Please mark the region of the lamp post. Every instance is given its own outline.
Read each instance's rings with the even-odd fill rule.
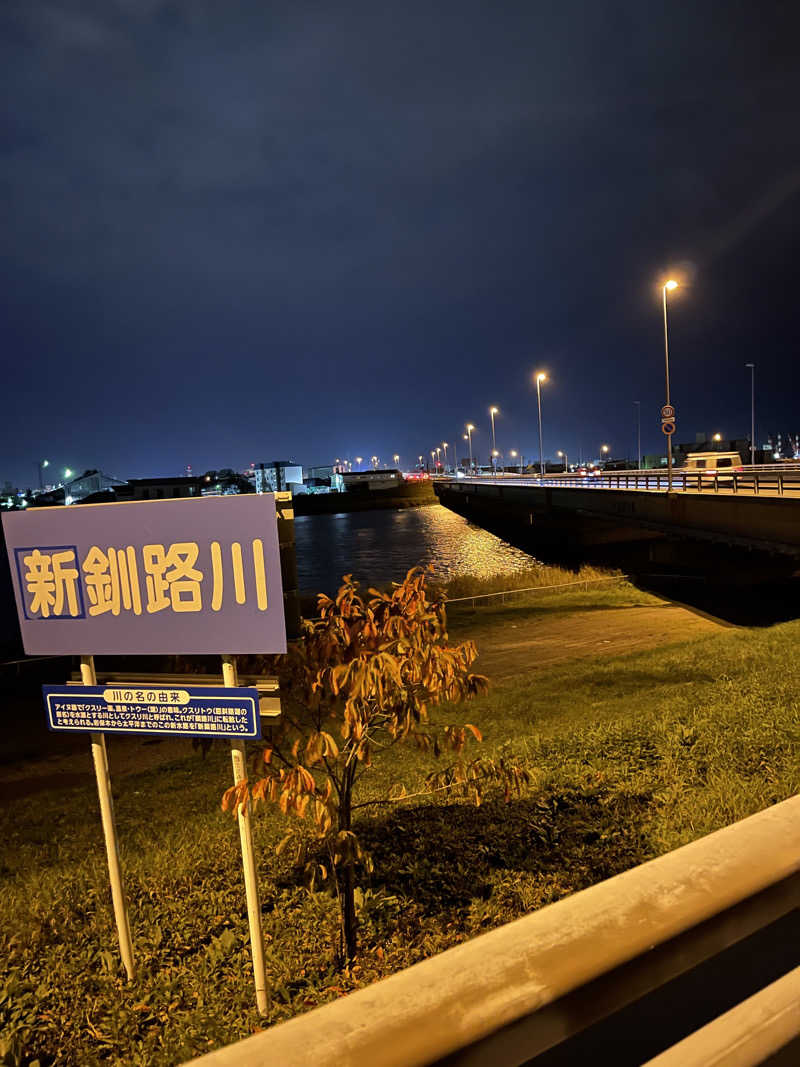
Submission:
[[[568,473],[568,458],[567,454],[562,450],[557,451],[557,455],[564,460],[564,473]]]
[[[607,460],[609,451],[609,447],[607,444],[603,444],[600,449],[601,455],[601,460]]]
[[[678,282],[673,279],[668,279],[662,287],[664,332],[665,361],[666,404],[670,405],[669,347],[668,342],[667,301],[667,292],[678,288]],[[667,435],[668,486],[668,492],[672,492],[672,450],[671,435]]]
[[[436,462],[437,474],[441,464],[440,455],[441,451],[441,447],[437,446],[435,450],[436,454]]]
[[[713,435],[712,440],[718,447],[722,440],[722,434],[718,432]]]
[[[39,488],[43,490],[43,482],[42,473],[45,468],[49,466],[49,460],[44,459],[37,462],[38,478],[39,484]]]
[[[547,380],[546,374],[540,371],[536,376],[537,396],[538,418],[539,445],[540,461],[540,476],[544,477],[545,472],[544,468],[543,451],[542,415],[541,406],[541,384]]]
[[[495,415],[499,413],[499,409],[495,406],[491,406],[489,410],[491,421],[492,443],[492,465],[496,469],[495,458],[497,456],[495,430]]]
[[[637,416],[637,470],[642,470],[641,443],[641,404],[638,400],[633,402],[636,408]]]
[[[448,457],[447,455],[448,443],[443,441],[442,443],[442,447],[444,451],[445,463],[445,468],[449,467],[448,466]]]
[[[469,444],[469,448],[470,470],[472,471],[474,467],[472,445],[471,435],[475,428],[473,424],[466,424],[467,433],[465,436]]]
[[[755,386],[754,381],[755,363],[746,363],[745,366],[751,370],[751,445],[750,449],[751,453],[751,465],[755,465]]]
[[[399,465],[399,461],[400,457],[398,453],[393,455],[393,460],[396,467],[400,466]]]
[[[357,465],[360,466],[362,462],[362,457],[357,456],[355,459]]]
[[[509,455],[512,459],[516,459],[518,456],[517,450],[510,450]],[[522,474],[522,462],[520,457],[519,473]]]

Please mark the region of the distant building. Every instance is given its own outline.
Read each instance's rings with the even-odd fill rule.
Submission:
[[[333,465],[303,467],[303,491],[309,493],[339,492],[344,491],[344,483],[340,467]]]
[[[255,486],[256,492],[265,493],[290,490],[293,484],[303,486],[303,467],[291,461],[273,461],[269,463],[259,463],[255,465]]]
[[[769,435],[767,447],[772,460],[790,459],[795,460],[800,459],[800,434],[796,433],[778,433]]]
[[[404,484],[403,474],[397,469],[385,469],[383,470],[368,470],[360,472],[351,472],[341,475],[346,492],[378,491],[395,488]]]
[[[201,479],[196,477],[186,477],[176,476],[132,479],[114,488],[117,499],[121,501],[133,501],[201,496]]]
[[[64,484],[65,497],[64,503],[68,505],[81,502],[90,496],[110,490],[116,491],[117,487],[122,487],[127,484],[124,480],[111,477],[98,470],[87,470],[83,474],[71,479]]]
[[[124,487],[127,483],[123,480],[109,476],[100,471],[92,469],[57,486],[41,491],[34,491],[31,496],[30,504],[35,507],[79,504],[99,495],[114,499],[113,494],[118,487]]]

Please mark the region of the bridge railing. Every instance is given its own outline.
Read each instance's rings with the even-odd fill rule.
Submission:
[[[727,469],[701,471],[673,470],[671,485],[672,492],[713,493],[783,496],[787,491],[800,492],[800,465],[749,467],[741,470]],[[665,492],[670,486],[668,473],[662,470],[642,470],[638,471],[606,471],[589,474],[565,473],[538,475],[523,475],[507,472],[458,478],[458,483],[473,483],[522,484],[555,488],[577,488],[631,490]]]
[[[312,1011],[192,1061],[198,1067],[304,1067],[311,1062],[321,1067],[473,1067],[478,1064],[513,1067],[530,1061],[660,989],[672,997],[669,1011],[655,1012],[652,1025],[661,1029],[660,1049],[676,1041],[666,1025],[688,1009],[673,983],[734,947],[766,933],[794,915],[800,899],[800,796],[796,796],[664,855],[578,892]],[[796,974],[758,993],[757,1019],[748,1000],[735,1010],[739,1025],[712,1026],[696,1033],[703,1055],[693,1058],[680,1048],[656,1061],[665,1067],[733,1063],[743,1066],[759,1063],[800,1035],[800,1011],[786,1012],[787,997],[797,997]],[[748,1043],[749,1057],[736,1057],[730,1042],[755,1022]],[[729,1004],[741,1000],[740,985],[729,989]],[[626,1046],[642,1037],[626,1034]]]

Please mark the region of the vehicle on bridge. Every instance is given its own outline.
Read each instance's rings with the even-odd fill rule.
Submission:
[[[719,484],[724,484],[725,479],[720,478],[720,474],[739,472],[744,471],[744,465],[739,452],[706,452],[690,453],[683,468],[681,468],[682,472],[699,474],[702,479],[706,477],[710,480],[716,479]],[[732,477],[729,481],[733,481]]]

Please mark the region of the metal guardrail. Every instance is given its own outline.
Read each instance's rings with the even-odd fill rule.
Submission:
[[[517,1067],[669,983],[792,913],[800,906],[800,796],[796,796],[741,821],[448,950],[347,996],[193,1061],[203,1067],[304,1067],[310,1060],[322,1067],[417,1067],[434,1064],[451,1067],[491,1063],[495,1067]],[[769,1053],[775,1046],[775,1032],[771,1029],[766,1041],[751,1041],[751,1053]],[[767,1057],[745,1059],[722,1062],[755,1064]]]
[[[800,466],[752,466],[741,470],[689,471],[678,469],[672,474],[672,492],[717,493],[721,491],[759,496],[766,494],[782,496],[788,491],[800,492]],[[509,484],[532,485],[546,488],[561,487],[570,488],[647,490],[665,493],[669,487],[668,473],[661,471],[605,471],[598,474],[547,474],[543,476],[504,473],[457,478],[456,484]]]
[[[752,1067],[775,1055],[800,1036],[800,967],[798,967],[648,1062],[643,1067]],[[793,1055],[790,1062],[796,1064],[799,1060]]]

